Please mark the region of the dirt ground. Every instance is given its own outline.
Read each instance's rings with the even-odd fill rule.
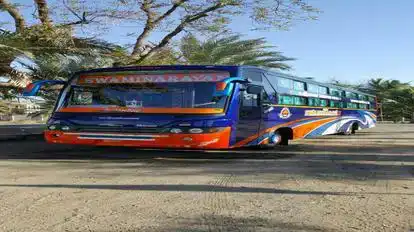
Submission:
[[[0,162],[0,231],[94,231],[101,232],[124,231],[278,231],[409,231],[414,229],[414,125],[380,125],[375,128],[362,131],[353,136],[329,136],[316,139],[296,141],[289,147],[270,150],[245,150],[222,152],[189,152],[142,150],[122,148],[102,148],[49,145],[36,138],[23,141],[1,141]]]

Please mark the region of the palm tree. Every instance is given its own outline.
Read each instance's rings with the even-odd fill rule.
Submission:
[[[266,42],[263,38],[242,40],[240,35],[234,35],[217,39],[215,38],[211,38],[205,41],[201,41],[191,34],[190,34],[182,38],[180,45],[180,50],[182,54],[181,60],[186,64],[208,64],[231,65],[251,65],[275,68],[285,70],[290,69],[290,66],[284,62],[295,60],[284,56],[279,52],[271,50],[276,47],[267,45]]]
[[[112,66],[113,61],[112,57],[104,56],[101,53],[97,52],[95,54],[81,55],[46,54],[40,55],[30,60],[24,60],[20,59],[17,61],[23,71],[24,70],[30,76],[33,81],[38,80],[67,80],[75,73],[82,70],[96,68]],[[49,91],[42,91],[39,95],[46,101],[41,104],[41,110],[31,116],[36,116],[40,114],[49,114],[54,105],[58,94],[52,87],[50,87]]]
[[[116,59],[123,56],[126,54],[126,50],[120,46],[100,40],[84,38],[73,37],[69,27],[56,27],[52,28],[44,27],[37,25],[30,28],[26,28],[24,33],[19,33],[4,31],[0,31],[0,76],[7,76],[14,80],[18,81],[21,76],[16,74],[11,66],[12,62],[16,61],[16,59],[21,58],[28,60],[47,55],[56,55],[54,54],[81,56],[94,56],[98,53],[104,56],[108,56]]]

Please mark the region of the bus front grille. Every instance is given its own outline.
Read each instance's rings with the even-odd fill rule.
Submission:
[[[115,133],[162,133],[166,131],[166,129],[164,128],[135,128],[115,127],[105,127],[87,126],[84,126],[74,129],[78,132],[97,132],[108,133],[108,132]]]

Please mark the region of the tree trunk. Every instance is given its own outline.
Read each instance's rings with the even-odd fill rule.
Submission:
[[[34,0],[37,5],[38,10],[38,14],[39,18],[43,25],[50,26],[51,26],[51,21],[49,17],[49,12],[48,7],[46,1],[47,0]]]
[[[7,2],[7,0],[0,0],[0,9],[3,9],[7,11],[13,18],[15,22],[15,24],[16,32],[19,33],[23,32],[23,31],[25,27],[25,21],[22,15],[21,15],[16,7]]]
[[[15,57],[9,58],[11,57],[2,57],[2,63],[0,63],[0,76],[9,76],[9,75],[12,71],[13,70],[10,65],[13,62],[14,58]]]
[[[139,36],[137,39],[132,52],[131,55],[134,59],[135,58],[141,57],[140,56],[143,51],[143,48],[144,42],[149,35],[152,31],[152,28],[148,26],[147,25],[144,29],[144,30]]]

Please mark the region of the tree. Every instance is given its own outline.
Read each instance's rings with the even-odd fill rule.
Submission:
[[[259,66],[282,69],[290,69],[290,66],[285,63],[294,59],[283,56],[280,52],[272,51],[275,47],[266,45],[266,42],[263,38],[242,40],[240,35],[229,36],[217,39],[212,38],[203,42],[198,40],[195,36],[190,34],[182,38],[180,46],[180,50],[182,54],[182,59],[185,64],[210,64],[233,65],[252,65]]]
[[[0,9],[7,11],[14,19],[17,33],[21,33],[31,27],[44,28],[52,32],[56,29],[67,28],[67,35],[52,33],[41,35],[45,37],[32,37],[33,40],[42,41],[53,39],[68,39],[74,37],[74,27],[78,26],[107,24],[115,20],[136,25],[138,29],[131,32],[138,32],[136,39],[128,59],[122,59],[123,64],[138,64],[150,57],[169,44],[176,36],[185,31],[190,31],[194,33],[205,33],[229,31],[229,26],[231,22],[241,16],[250,19],[252,23],[252,29],[266,29],[270,28],[285,29],[292,25],[296,21],[316,18],[319,11],[308,4],[303,0],[268,0],[264,1],[248,0],[175,0],[168,1],[162,0],[109,0],[104,2],[93,0],[83,1],[71,0],[54,1],[53,15],[47,0],[34,0],[37,11],[37,17],[41,23],[28,26],[19,11],[17,6],[9,3],[8,0],[0,0]],[[152,44],[147,40],[155,33],[162,34],[160,40]],[[53,17],[55,15],[64,17]]]
[[[103,56],[99,51],[94,54],[80,55],[54,54],[45,54],[37,56],[31,60],[18,60],[19,65],[31,76],[32,80],[67,80],[75,73],[82,70],[108,66],[110,66],[113,61],[111,57]],[[41,104],[41,110],[31,115],[32,116],[36,116],[40,114],[49,114],[51,110],[52,110],[58,96],[53,87],[47,91],[41,91],[40,96],[46,101]]]
[[[86,38],[80,38],[71,36],[73,33],[70,27],[66,26],[51,28],[40,25],[36,25],[29,28],[25,28],[24,32],[19,33],[4,31],[0,31],[0,75],[11,74],[11,68],[10,63],[14,61],[17,57],[22,57],[31,58],[45,54],[61,54],[84,55],[93,54],[98,51],[104,55],[122,56],[126,56],[126,50],[119,46],[102,40]]]
[[[302,0],[273,0],[267,1],[245,0],[212,0],[202,1],[176,0],[169,3],[159,0],[138,0],[138,4],[140,11],[140,15],[144,15],[145,23],[144,27],[141,32],[137,37],[131,55],[138,63],[165,46],[176,36],[184,31],[205,32],[218,32],[227,30],[231,21],[238,16],[246,16],[251,19],[256,29],[271,28],[284,29],[290,26],[294,21],[312,18],[315,18],[318,10],[312,7]],[[160,41],[153,46],[146,46],[146,41],[151,34],[162,29],[167,31]],[[136,1],[123,0],[122,2],[127,5],[132,3],[136,5]],[[139,20],[143,19],[140,16]]]

